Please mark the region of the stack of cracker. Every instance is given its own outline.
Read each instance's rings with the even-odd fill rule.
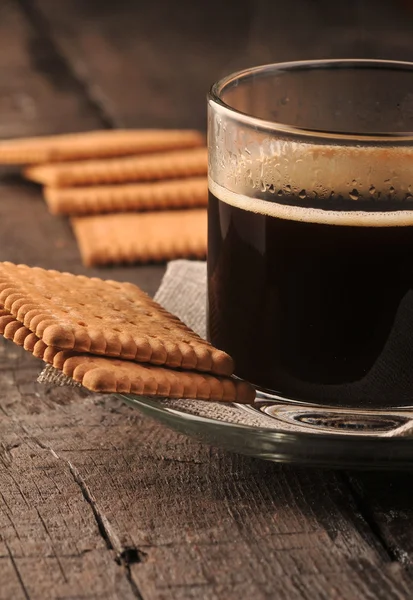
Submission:
[[[213,347],[133,284],[92,278],[8,263],[0,263],[0,333],[92,391],[130,393],[137,395],[252,403],[254,398],[254,390],[248,383],[232,378],[233,362],[229,355]]]
[[[194,130],[107,130],[0,142],[0,164],[25,164],[24,176],[42,185],[45,199],[51,214],[70,217],[83,262],[87,266],[116,263],[157,261],[188,257],[205,258],[207,241],[207,152],[203,135]]]

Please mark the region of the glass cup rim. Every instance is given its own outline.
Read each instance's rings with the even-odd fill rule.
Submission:
[[[377,59],[344,59],[328,59],[293,61],[265,64],[236,71],[222,78],[212,85],[208,94],[208,103],[213,104],[216,111],[227,117],[236,118],[238,122],[258,129],[280,134],[314,138],[320,142],[324,140],[330,143],[334,140],[337,142],[354,141],[370,142],[383,144],[396,142],[403,143],[413,142],[413,132],[381,132],[365,134],[331,132],[293,126],[279,122],[263,119],[236,109],[225,102],[222,98],[222,94],[229,85],[255,75],[264,75],[271,73],[299,70],[338,68],[348,68],[364,66],[374,68],[392,68],[396,70],[413,70],[413,62],[405,61]]]

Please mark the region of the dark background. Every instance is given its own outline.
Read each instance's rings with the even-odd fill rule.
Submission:
[[[234,70],[255,64],[302,59],[321,58],[366,57],[413,60],[413,2],[406,0],[349,0],[342,2],[331,0],[179,0],[175,1],[161,0],[0,0],[0,137],[27,134],[28,127],[34,134],[74,129],[72,125],[64,120],[64,93],[68,85],[79,85],[86,100],[96,105],[106,126],[134,127],[138,126],[196,127],[205,126],[205,93],[215,80]],[[46,121],[36,112],[37,96],[42,93],[24,61],[28,58],[36,71],[44,75],[46,84],[62,95],[56,105],[48,109]],[[16,30],[27,25],[20,21],[23,13],[32,28],[22,37]],[[89,128],[86,122],[80,127]]]

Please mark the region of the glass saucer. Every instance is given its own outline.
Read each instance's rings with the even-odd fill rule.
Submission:
[[[253,407],[234,404],[221,404],[187,400],[157,400],[130,395],[116,394],[119,398],[143,413],[182,433],[231,451],[281,463],[292,463],[335,468],[392,469],[413,469],[413,410],[396,409],[379,411],[324,408],[270,402],[265,399],[258,399]]]

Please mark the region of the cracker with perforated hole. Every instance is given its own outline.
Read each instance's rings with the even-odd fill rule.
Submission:
[[[166,311],[134,284],[92,278],[8,263],[0,263],[0,302],[10,314],[39,338],[47,346],[65,350],[117,357],[145,363],[230,376],[233,371],[233,360],[225,353],[215,348],[192,331],[177,318]]]
[[[253,403],[255,395],[254,389],[247,382],[227,377],[222,377],[190,371],[176,371],[171,369],[145,364],[140,364],[113,358],[74,354],[66,351],[56,353],[51,349],[47,349],[45,353],[45,359],[65,374],[81,384],[88,389],[95,392],[118,393],[174,398],[183,398],[225,402]]]
[[[163,210],[168,209],[206,207],[208,202],[208,185],[206,176],[192,178],[145,183],[63,188],[44,187],[44,196],[50,212],[56,215],[67,215],[71,216],[133,211]]]
[[[0,312],[0,333],[17,344],[62,372],[91,391],[106,393],[129,393],[137,395],[206,400],[220,402],[252,403],[256,393],[250,384],[237,379],[192,371],[174,370],[149,364],[142,364],[130,361],[103,356],[81,354],[71,351],[63,351],[47,345],[3,308]]]
[[[203,209],[166,211],[143,213],[123,213],[72,218],[71,222],[75,233],[84,265],[89,266],[123,263],[130,263],[172,260],[178,258],[205,258],[207,246],[207,211]]]
[[[5,140],[0,141],[0,164],[31,164],[102,158],[117,157],[136,154],[197,147],[205,144],[204,136],[199,132],[191,130],[170,130],[144,129],[142,130],[108,130],[96,131],[40,137]]]
[[[189,150],[175,151],[139,156],[130,156],[119,158],[61,163],[42,164],[27,167],[24,171],[26,178],[50,187],[67,187],[158,180],[207,175],[207,148],[197,148]]]

